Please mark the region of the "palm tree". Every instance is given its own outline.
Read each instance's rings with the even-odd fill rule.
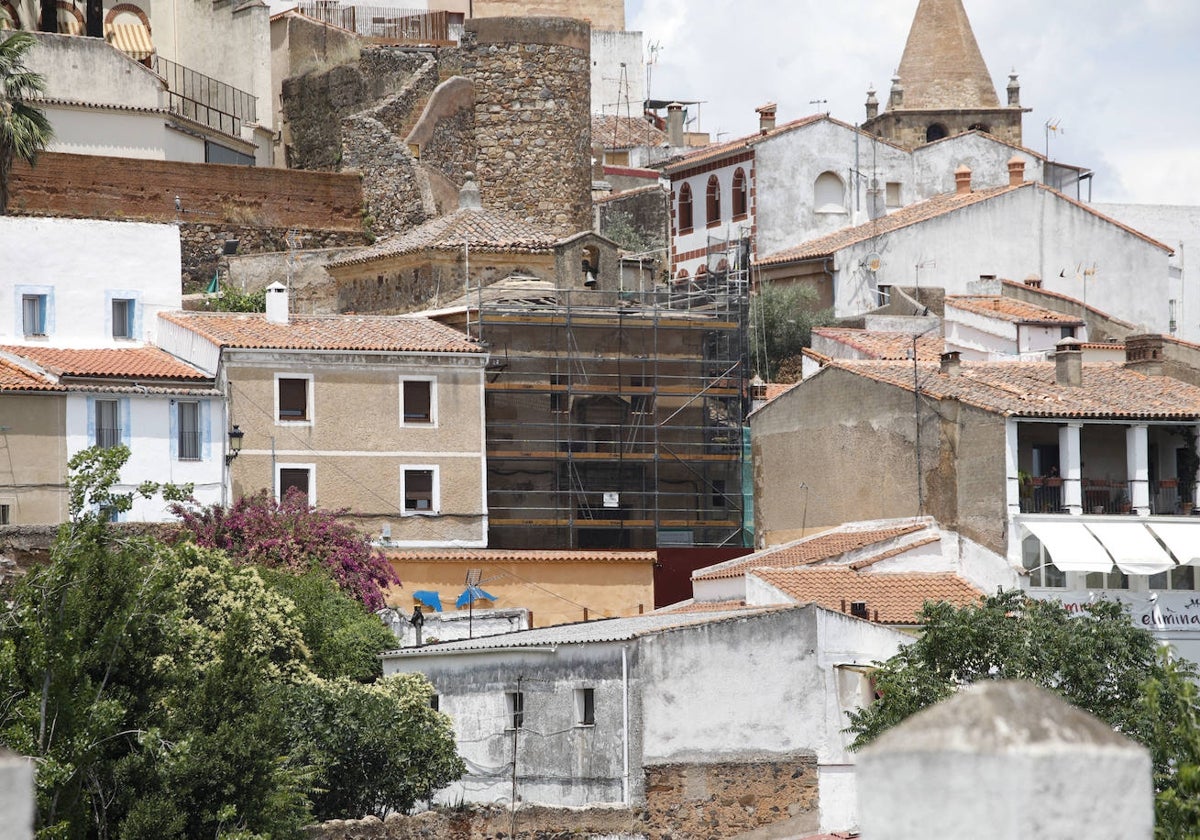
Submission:
[[[50,123],[42,111],[28,104],[27,99],[44,90],[44,80],[41,75],[27,69],[24,62],[27,53],[38,42],[28,32],[17,32],[0,41],[0,214],[5,214],[8,204],[11,173],[14,160],[19,158],[34,166],[39,151],[45,148],[53,135]]]

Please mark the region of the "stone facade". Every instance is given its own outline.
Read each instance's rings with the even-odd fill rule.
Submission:
[[[475,117],[478,146],[477,177],[484,207],[502,210],[564,235],[591,228],[590,29],[586,22],[561,18],[485,18],[468,21],[464,35],[465,71],[475,84]]]

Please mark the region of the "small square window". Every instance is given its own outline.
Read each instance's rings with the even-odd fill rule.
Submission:
[[[405,469],[403,473],[403,501],[405,513],[435,513],[434,490],[434,471],[430,469]]]
[[[885,200],[887,208],[898,208],[902,206],[901,197],[901,183],[897,182],[887,182],[885,190]]]
[[[121,443],[120,414],[118,400],[98,399],[95,403],[95,446],[105,449],[115,447]]]
[[[177,403],[178,417],[178,460],[200,460],[201,456],[200,428],[199,415],[200,417],[199,403],[195,401],[181,401]]]
[[[278,420],[283,421],[305,421],[309,419],[308,402],[308,394],[309,378],[287,378],[281,377],[277,379],[278,397]]]
[[[432,381],[423,379],[404,379],[402,383],[402,400],[403,422],[406,424],[433,423],[432,398]]]
[[[47,296],[43,294],[24,294],[22,298],[22,322],[24,335],[31,336],[46,336]]]
[[[507,708],[509,722],[508,729],[522,729],[524,721],[524,692],[509,692],[506,694]]]
[[[113,338],[129,339],[134,337],[134,312],[135,300],[114,298],[112,302],[112,334]]]
[[[310,498],[311,488],[311,472],[309,468],[279,468],[279,498],[284,499],[291,490],[295,489],[302,493],[306,498]]]
[[[0,525],[6,525],[10,524],[11,508],[9,504],[0,504]]]
[[[594,688],[575,689],[576,721],[577,725],[584,726],[595,726]]]

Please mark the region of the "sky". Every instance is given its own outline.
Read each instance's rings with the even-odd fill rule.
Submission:
[[[1092,201],[1164,204],[1200,204],[1200,52],[1200,0],[962,0],[1002,103],[1010,70],[1019,73],[1022,105],[1034,109],[1024,117],[1024,145],[1046,153],[1046,121],[1055,121],[1061,130],[1048,133],[1051,158],[1095,170]],[[775,101],[780,123],[822,110],[850,124],[864,120],[866,91],[873,84],[881,103],[886,102],[891,76],[899,63],[918,0],[690,0],[626,0],[626,28],[643,32],[645,45],[659,45],[649,79],[651,99],[701,100],[697,129],[727,140],[757,130],[756,106]]]

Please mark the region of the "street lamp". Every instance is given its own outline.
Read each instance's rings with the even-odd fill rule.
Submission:
[[[228,450],[225,459],[227,467],[237,457],[242,447],[243,438],[245,433],[235,424],[228,432]]]

